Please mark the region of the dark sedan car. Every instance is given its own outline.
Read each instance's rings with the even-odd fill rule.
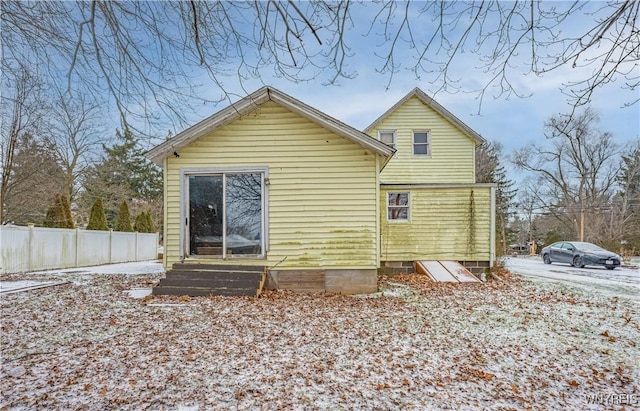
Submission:
[[[585,242],[561,241],[542,248],[541,255],[545,264],[551,264],[552,262],[567,263],[575,267],[583,268],[585,266],[603,266],[607,269],[611,270],[621,265],[621,257],[594,244]]]

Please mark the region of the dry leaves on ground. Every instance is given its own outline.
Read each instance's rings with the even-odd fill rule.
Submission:
[[[259,298],[130,298],[125,290],[144,285],[158,276],[66,275],[72,284],[2,296],[0,409],[224,409],[232,407],[242,409],[399,409],[601,409],[601,405],[588,403],[587,396],[600,393],[639,394],[640,377],[638,368],[640,323],[637,303],[623,299],[592,296],[546,283],[536,284],[524,281],[490,282],[483,284],[434,284],[417,275],[381,278],[382,295],[365,297],[269,291]]]

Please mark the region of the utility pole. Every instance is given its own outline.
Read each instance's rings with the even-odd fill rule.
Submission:
[[[583,242],[584,240],[584,227],[585,217],[584,212],[584,208],[582,205],[581,209],[580,224],[580,241]]]

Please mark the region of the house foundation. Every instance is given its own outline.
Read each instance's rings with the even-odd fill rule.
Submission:
[[[378,269],[379,274],[395,275],[400,274],[409,274],[417,272],[413,261],[383,261],[379,270]],[[476,276],[480,276],[486,269],[490,268],[489,261],[469,260],[471,261],[456,261],[461,264],[468,270]]]
[[[376,269],[311,269],[307,270],[270,270],[267,276],[266,289],[290,290],[300,292],[321,292],[347,294],[362,294],[373,293],[377,291],[377,286],[378,274]]]

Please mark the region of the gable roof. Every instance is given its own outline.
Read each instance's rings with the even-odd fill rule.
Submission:
[[[442,106],[420,89],[416,87],[392,107],[383,114],[364,130],[364,132],[368,132],[377,126],[392,113],[398,108],[403,105],[406,101],[415,96],[425,104],[441,115],[447,120],[459,129],[470,138],[478,145],[483,144],[486,140],[462,121]]]
[[[320,126],[377,154],[381,155],[384,159],[383,167],[396,150],[372,137],[327,115],[316,109],[303,103],[280,91],[271,87],[265,86],[236,102],[179,133],[175,136],[144,153],[145,157],[161,165],[162,160],[176,151],[248,114],[267,102],[272,101]]]

